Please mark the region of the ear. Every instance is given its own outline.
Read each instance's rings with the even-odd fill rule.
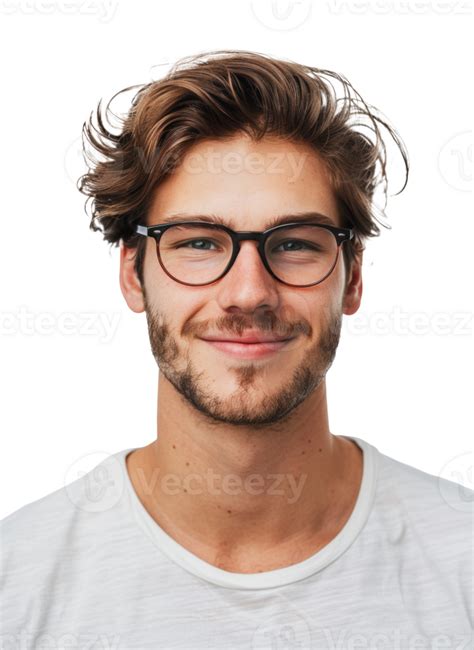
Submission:
[[[127,248],[121,240],[120,245],[120,269],[119,280],[122,293],[130,309],[138,314],[146,310],[144,302],[143,290],[138,277],[134,269],[134,265],[136,250],[135,248]]]
[[[350,315],[354,314],[359,309],[361,301],[363,288],[362,277],[362,261],[363,253],[361,252],[356,256],[351,265],[346,283],[343,299],[343,314]]]

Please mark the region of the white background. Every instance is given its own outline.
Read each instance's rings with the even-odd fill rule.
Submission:
[[[470,212],[472,168],[472,96],[471,21],[467,1],[356,2],[182,1],[167,2],[78,0],[70,2],[0,0],[0,36],[2,60],[2,235],[0,312],[1,356],[1,517],[63,486],[99,462],[104,454],[147,444],[156,436],[157,367],[150,351],[145,315],[129,311],[118,284],[119,251],[90,230],[82,196],[74,184],[84,170],[80,155],[80,129],[101,98],[107,101],[122,88],[160,78],[178,58],[215,49],[251,50],[343,73],[369,103],[379,108],[401,135],[409,151],[411,170],[408,186],[401,195],[389,197],[387,213],[392,230],[383,229],[380,238],[368,242],[364,264],[364,295],[360,313],[345,319],[338,354],[327,379],[331,432],[365,438],[385,454],[426,471],[472,487],[472,387],[468,356],[472,319],[472,222]],[[403,181],[399,155],[392,146],[393,174],[389,194],[396,194]]]

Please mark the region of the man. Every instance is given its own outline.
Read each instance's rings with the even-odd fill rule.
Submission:
[[[342,76],[247,52],[230,52],[199,58],[139,92],[118,136],[111,134],[99,120],[100,142],[90,125],[84,129],[91,143],[107,157],[82,177],[80,190],[94,199],[94,214],[109,242],[120,243],[120,287],[130,310],[146,314],[152,352],[159,367],[157,436],[148,446],[118,451],[85,476],[3,520],[4,647],[177,648],[354,648],[468,647],[472,626],[471,514],[459,486],[394,460],[360,437],[332,434],[329,428],[325,376],[336,355],[343,315],[355,314],[361,304],[363,239],[377,233],[372,204],[378,163],[385,169],[377,119]],[[375,144],[355,129],[350,119],[364,107],[377,136]],[[337,102],[325,77],[344,83],[345,103]]]

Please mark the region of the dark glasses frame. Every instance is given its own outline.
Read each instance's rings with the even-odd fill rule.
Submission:
[[[258,242],[258,251],[263,264],[266,269],[274,279],[288,286],[305,287],[317,285],[326,279],[333,271],[338,261],[341,244],[346,241],[351,240],[354,236],[353,228],[342,228],[325,224],[300,222],[285,223],[263,231],[235,231],[225,225],[199,221],[180,221],[147,226],[139,224],[136,227],[136,233],[148,237],[153,237],[156,242],[156,248],[158,260],[164,272],[172,279],[181,284],[188,286],[206,286],[214,283],[221,279],[232,267],[240,250],[240,242],[247,240],[253,240]],[[208,228],[214,228],[225,232],[231,237],[233,248],[231,257],[224,271],[215,279],[209,282],[196,284],[185,282],[176,278],[169,273],[162,262],[159,247],[159,242],[162,234],[171,227],[183,225],[204,226]],[[327,230],[333,234],[337,245],[337,251],[333,265],[326,275],[316,282],[305,285],[298,285],[287,283],[276,276],[267,261],[265,253],[265,242],[271,234],[279,229],[302,225],[316,226]]]

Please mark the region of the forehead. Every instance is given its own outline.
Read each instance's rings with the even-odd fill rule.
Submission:
[[[313,212],[327,215],[335,224],[339,224],[337,205],[325,164],[318,154],[306,145],[287,141],[280,138],[266,137],[255,143],[245,134],[222,140],[206,140],[195,144],[187,151],[180,164],[166,179],[155,188],[147,220],[148,224],[158,223],[169,214],[210,214],[222,216],[230,226],[240,229],[250,229],[261,225],[280,215]]]

